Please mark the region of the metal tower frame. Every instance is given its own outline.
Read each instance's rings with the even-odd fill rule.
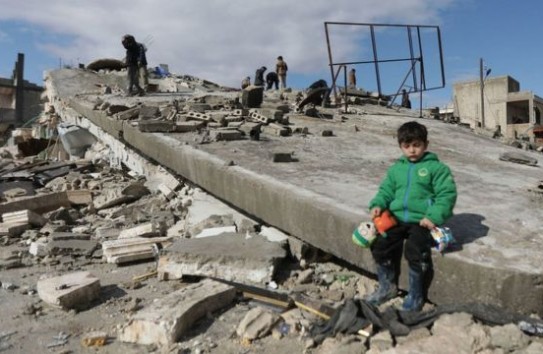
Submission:
[[[345,88],[347,87],[347,65],[364,64],[373,64],[374,66],[377,87],[380,98],[383,94],[381,84],[381,72],[380,63],[397,62],[410,62],[411,66],[397,90],[395,94],[389,94],[394,97],[389,104],[389,108],[400,93],[400,92],[406,81],[411,77],[413,82],[413,86],[409,93],[420,93],[420,114],[422,117],[422,92],[441,88],[445,87],[445,76],[441,34],[439,26],[421,25],[383,24],[343,22],[324,22],[332,84],[331,88],[334,92],[334,96],[337,97],[337,93],[336,84],[340,73],[342,69],[344,70]],[[334,62],[329,31],[330,26],[361,26],[369,28],[373,55],[373,60],[362,61]],[[375,34],[376,28],[389,27],[405,28],[409,47],[409,57],[397,58],[382,60],[379,59],[377,42]],[[439,65],[441,76],[441,86],[427,87],[425,74],[423,42],[421,35],[421,29],[433,29],[436,31],[439,51]],[[418,44],[418,53],[415,54],[414,41]],[[347,101],[345,98],[345,109],[347,109]],[[345,89],[345,97],[348,91]]]

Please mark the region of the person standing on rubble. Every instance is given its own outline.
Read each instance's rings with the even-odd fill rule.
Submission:
[[[256,70],[255,74],[254,85],[257,86],[264,86],[265,82],[264,81],[264,74],[267,69],[265,66],[262,66],[262,67]]]
[[[348,78],[348,87],[351,88],[356,88],[356,83],[357,85],[356,78],[356,72],[354,68],[353,68],[349,71]]]
[[[405,89],[402,89],[402,96],[401,107],[402,107],[406,108],[411,109],[411,101],[410,103],[409,95]]]
[[[127,66],[128,78],[128,95],[132,95],[136,94],[140,95],[140,96],[144,94],[144,90],[140,87],[139,82],[139,68],[141,57],[140,48],[134,37],[134,36],[128,34],[123,36],[122,41],[122,46],[126,49],[126,53],[125,62]],[[135,88],[138,92],[133,92]]]
[[[241,82],[241,89],[245,89],[246,87],[250,86],[250,77],[248,76],[244,78]]]
[[[277,58],[276,67],[276,72],[278,76],[280,85],[282,89],[286,88],[286,80],[288,68],[287,63],[284,61],[282,56],[278,56]]]
[[[386,231],[386,236],[378,236],[371,246],[371,251],[377,267],[378,285],[377,290],[365,298],[367,302],[377,306],[397,296],[397,283],[399,266],[405,242],[405,257],[409,266],[409,291],[403,302],[402,309],[406,311],[420,311],[424,305],[425,297],[424,291],[429,284],[424,284],[432,273],[431,248],[436,245],[430,231],[445,222],[452,214],[457,197],[457,191],[453,176],[448,166],[440,162],[436,154],[426,151],[428,146],[427,131],[425,126],[415,121],[411,121],[400,126],[397,132],[398,143],[403,155],[390,167],[375,196],[369,203],[370,215],[373,219],[379,216],[387,209],[396,220],[396,224]]]
[[[266,81],[267,87],[266,85],[266,90],[270,90],[274,85],[276,90],[279,88],[279,81],[278,76],[275,72],[271,71],[266,76]]]
[[[139,69],[140,81],[142,84],[144,91],[147,91],[149,83],[148,76],[148,71],[147,67],[148,63],[146,57],[146,53],[147,49],[145,45],[141,43],[138,43],[139,51],[139,56],[138,65]]]

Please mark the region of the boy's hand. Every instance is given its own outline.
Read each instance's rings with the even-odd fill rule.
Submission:
[[[426,218],[423,218],[419,223],[419,225],[428,229],[431,230],[436,226],[432,221]]]
[[[372,219],[380,215],[381,213],[382,212],[380,207],[374,207],[370,212],[370,216]]]

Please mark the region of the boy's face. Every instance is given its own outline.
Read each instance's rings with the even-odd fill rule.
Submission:
[[[400,147],[403,153],[408,159],[409,161],[414,162],[418,161],[424,154],[428,146],[428,142],[424,142],[419,140],[415,140],[407,143],[405,142],[400,144]]]

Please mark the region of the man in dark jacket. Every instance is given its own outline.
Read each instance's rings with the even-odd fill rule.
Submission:
[[[262,67],[256,70],[255,74],[254,85],[257,86],[264,86],[264,72],[268,69],[264,66],[262,66]]]
[[[135,40],[134,36],[128,34],[122,37],[122,44],[126,51],[126,55],[125,62],[127,66],[128,76],[128,95],[135,95],[133,94],[143,95],[144,91],[139,84],[139,68],[141,60],[141,52],[139,44]],[[137,92],[133,92],[135,88]]]
[[[271,71],[266,76],[266,81],[267,85],[266,90],[269,90],[273,87],[271,86],[275,86],[276,91],[277,90],[279,86],[279,80],[278,76],[275,72]]]

